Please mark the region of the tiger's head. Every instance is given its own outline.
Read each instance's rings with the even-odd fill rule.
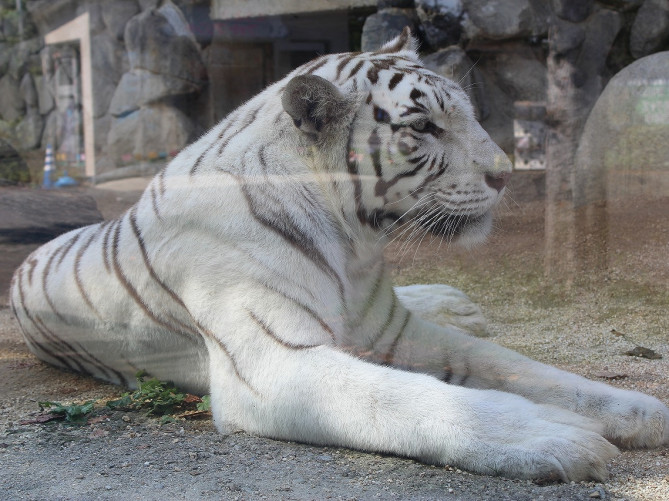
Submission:
[[[296,128],[318,148],[328,152],[329,161],[335,169],[347,173],[351,186],[356,218],[361,225],[381,229],[407,221],[416,230],[428,230],[449,240],[455,237],[460,243],[471,244],[481,241],[488,235],[492,222],[492,210],[501,199],[511,174],[511,162],[478,123],[467,95],[458,84],[425,68],[420,61],[415,49],[416,43],[406,28],[401,35],[375,53],[345,54],[320,58],[298,69],[285,87],[282,100],[284,109],[292,118]]]

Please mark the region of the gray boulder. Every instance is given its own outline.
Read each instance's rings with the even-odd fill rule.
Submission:
[[[38,108],[41,115],[46,115],[55,107],[55,101],[44,76],[40,75],[34,76],[34,81],[37,93],[38,101]]]
[[[92,65],[92,71],[94,82],[93,88],[94,108],[94,117],[97,118],[106,114],[108,110],[117,85],[121,79],[124,71],[124,67],[128,66],[127,59],[127,55],[122,44],[117,41],[114,37],[105,31],[93,36],[91,41]]]
[[[142,11],[156,8],[160,1],[161,0],[139,0],[139,4]]]
[[[47,33],[75,18],[77,14],[77,8],[81,2],[77,0],[30,0],[25,3],[27,10],[30,14],[33,21],[37,27],[39,34],[43,36]]]
[[[669,42],[669,0],[645,0],[637,14],[631,29],[630,38],[630,52],[636,59],[650,54],[665,47]]]
[[[7,72],[11,58],[11,44],[1,41],[0,42],[0,75],[4,75]]]
[[[59,128],[59,117],[60,113],[55,108],[46,116],[45,120],[40,148],[44,151],[48,145],[55,146],[57,143]]]
[[[497,40],[526,37],[534,37],[546,34],[548,29],[551,13],[549,4],[543,0],[509,0],[494,2],[487,0],[463,0],[466,15],[464,26],[467,38],[471,40]]]
[[[0,138],[0,185],[23,183],[28,183],[31,179],[30,172],[26,163],[16,150],[10,144],[4,140]]]
[[[174,107],[166,105],[153,105],[144,107],[130,114],[114,119],[108,135],[107,148],[108,155],[121,163],[127,163],[133,159],[145,159],[150,158],[154,155],[166,154],[183,149],[194,137],[195,132],[194,125],[186,115]]]
[[[115,0],[101,3],[101,12],[102,18],[110,34],[119,40],[123,40],[126,25],[131,18],[140,12],[140,8],[136,0]]]
[[[557,16],[568,21],[575,22],[580,22],[586,19],[592,11],[594,4],[594,0],[552,0],[553,8]]]
[[[666,196],[669,191],[669,141],[669,52],[661,52],[641,59],[625,68],[612,78],[597,101],[587,120],[577,152],[574,189],[574,202],[578,206],[598,201],[633,197],[639,200],[647,198]]]
[[[416,0],[416,12],[420,20],[426,41],[434,48],[443,47],[459,43],[462,33],[462,22],[464,14],[463,5],[461,0]]]
[[[36,148],[40,145],[40,143],[44,126],[44,121],[37,108],[30,108],[27,113],[16,127],[15,134],[18,145],[22,150],[28,150]]]
[[[200,85],[206,77],[206,70],[202,60],[199,48],[188,28],[187,23],[180,10],[168,1],[158,10],[148,10],[132,18],[126,26],[125,35],[125,42],[129,57],[130,69],[140,69],[189,81]]]
[[[547,67],[535,57],[531,50],[526,47],[518,47],[518,50],[506,51],[497,55],[489,66],[494,77],[496,85],[514,101],[520,100],[527,101],[544,101],[546,97],[547,77]]]
[[[39,38],[35,38],[23,41],[16,44],[11,51],[11,56],[8,71],[16,80],[20,80],[24,73],[29,72],[37,74],[42,72],[41,60],[39,53],[43,46],[43,40]]]
[[[405,26],[409,26],[414,32],[417,20],[413,9],[386,8],[378,12],[367,17],[363,26],[361,41],[361,45],[362,51],[373,51],[378,49],[384,44],[401,33]]]
[[[5,74],[0,80],[0,117],[4,120],[10,122],[19,119],[24,113],[25,107],[25,103],[21,94],[19,83],[11,74]]]
[[[598,0],[598,2],[611,8],[621,11],[628,11],[636,9],[640,7],[644,0]]]
[[[168,97],[192,93],[198,91],[200,87],[193,82],[166,75],[158,75],[143,69],[135,69],[123,75],[122,79],[115,91],[109,109],[109,113],[116,117],[127,114],[138,109],[144,105],[152,103]]]
[[[29,108],[37,108],[39,104],[37,92],[33,78],[30,73],[23,74],[19,87],[19,89],[26,106]]]

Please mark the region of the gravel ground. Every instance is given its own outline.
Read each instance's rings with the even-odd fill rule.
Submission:
[[[37,402],[46,400],[68,402],[117,397],[122,389],[78,375],[57,370],[38,361],[25,348],[17,326],[6,305],[7,280],[11,272],[35,244],[0,244],[0,449],[0,499],[336,499],[571,500],[606,499],[655,500],[669,499],[669,448],[624,452],[609,465],[610,475],[608,482],[546,485],[475,475],[449,468],[427,466],[408,459],[270,440],[242,434],[218,435],[209,419],[163,424],[138,412],[107,411],[99,403],[87,425],[77,426],[56,422],[23,425],[40,414]],[[501,212],[497,230],[489,244],[471,251],[432,243],[405,254],[399,244],[390,247],[388,256],[399,284],[441,282],[463,288],[481,306],[488,317],[491,340],[546,362],[620,387],[641,390],[669,403],[669,265],[666,258],[669,240],[668,199],[640,207],[625,205],[611,210],[608,267],[602,274],[580,276],[571,287],[543,276],[543,209],[540,204],[512,205]],[[113,217],[139,194],[119,184],[102,189],[80,190],[81,196],[92,196],[104,217]],[[622,353],[638,345],[652,349],[665,357],[658,360],[630,357]]]

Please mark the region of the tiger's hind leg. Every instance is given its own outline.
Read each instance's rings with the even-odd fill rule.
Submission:
[[[150,298],[156,297],[155,286],[146,279],[148,274],[141,260],[136,259],[141,253],[127,238],[121,251],[117,241],[130,231],[119,221],[90,226],[65,234],[37,249],[14,274],[10,295],[11,305],[30,350],[40,359],[61,368],[93,376],[106,381],[128,387],[136,386],[135,374],[141,370],[161,379],[171,381],[186,390],[205,394],[208,390],[208,367],[207,352],[198,333],[184,332],[169,328],[168,319],[176,326],[175,316],[167,305],[159,314],[153,314],[159,308],[150,304]]]
[[[489,334],[486,320],[480,307],[459,289],[442,284],[394,286],[395,293],[402,304],[421,318],[432,322],[438,325],[451,325],[459,328],[478,337],[487,337]]]

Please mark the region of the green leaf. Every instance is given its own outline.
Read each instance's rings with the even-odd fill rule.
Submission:
[[[81,424],[86,422],[86,416],[92,412],[95,401],[88,401],[82,404],[75,404],[65,405],[58,402],[43,401],[38,403],[41,409],[48,409],[51,413],[65,416],[65,420],[68,422]]]
[[[201,402],[197,404],[197,410],[200,411],[207,411],[211,410],[211,399],[210,395],[204,395]]]
[[[115,400],[111,400],[106,403],[106,406],[111,409],[127,408],[131,408],[133,405],[133,400],[129,393],[124,393],[119,399]]]

